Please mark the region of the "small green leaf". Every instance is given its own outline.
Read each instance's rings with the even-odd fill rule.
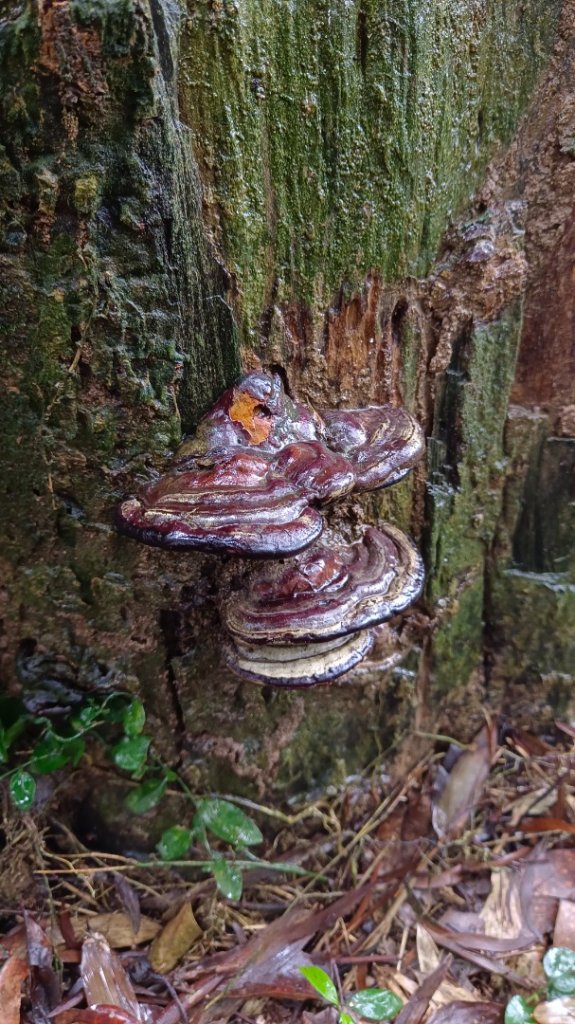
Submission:
[[[14,741],[21,733],[24,730],[28,716],[22,714],[18,719],[9,726],[0,723],[0,763],[5,763],[8,759],[8,754],[11,746]]]
[[[134,698],[125,710],[123,714],[123,725],[126,736],[133,738],[141,734],[145,725],[146,717],[144,706],[140,700]]]
[[[164,777],[160,779],[151,779],[144,782],[131,791],[126,800],[127,807],[135,814],[143,814],[156,806],[161,799],[165,791],[167,785],[167,781]]]
[[[243,887],[243,879],[241,870],[238,867],[222,858],[214,858],[210,866],[212,872],[214,876],[218,889],[224,897],[232,900],[237,901],[241,898]]]
[[[315,966],[300,967],[299,970],[314,989],[321,995],[323,999],[335,1006],[339,1006],[340,1002],[336,988],[331,978],[322,968]]]
[[[72,727],[78,731],[86,731],[92,728],[95,723],[102,721],[103,717],[101,705],[90,703],[82,707],[78,713],[72,716],[70,720]]]
[[[390,990],[373,987],[354,992],[347,1000],[347,1005],[362,1017],[372,1021],[391,1021],[398,1015],[403,1005],[402,1000]]]
[[[78,765],[85,752],[85,741],[80,737],[75,737],[65,742],[65,750],[67,754],[68,760],[74,767]]]
[[[156,848],[161,859],[167,861],[184,859],[187,854],[193,838],[193,830],[176,825],[164,831]]]
[[[235,805],[222,799],[206,799],[197,801],[197,810],[195,821],[218,837],[234,847],[255,845],[263,841],[263,836],[257,824]]]
[[[59,736],[53,732],[49,731],[34,749],[30,761],[30,769],[37,774],[48,774],[56,771],[68,764],[77,765],[85,752],[85,743],[81,737],[75,737],[67,738]]]
[[[111,752],[114,763],[120,768],[136,777],[142,773],[145,765],[151,740],[149,737],[139,736],[130,737],[125,735],[115,747],[113,747]]]
[[[5,763],[7,760],[9,746],[7,734],[7,730],[0,724],[0,764]]]
[[[341,1012],[338,1020],[338,1024],[356,1024],[354,1018],[349,1014],[345,1012]]]
[[[505,1011],[504,1024],[533,1024],[533,1020],[532,1011],[529,1005],[525,999],[518,995],[514,995],[507,1004]]]
[[[23,769],[19,769],[12,774],[10,778],[9,788],[11,800],[17,808],[22,811],[28,811],[33,805],[36,793],[36,784],[35,780],[31,774]]]
[[[49,732],[36,746],[33,751],[30,761],[30,766],[35,773],[40,774],[48,774],[58,770],[68,763],[69,758],[64,741],[54,733]]]
[[[543,961],[543,967],[549,981],[548,993],[551,997],[575,994],[575,952],[570,949],[562,947],[552,947],[545,955]]]

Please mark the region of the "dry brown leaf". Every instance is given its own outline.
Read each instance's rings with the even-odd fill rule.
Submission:
[[[135,890],[126,877],[119,872],[111,872],[110,876],[113,882],[122,905],[130,919],[134,933],[138,933],[141,921],[141,910],[139,898]]]
[[[87,1003],[91,1007],[101,1004],[124,1010],[138,1021],[142,1019],[139,1006],[132,985],[118,956],[110,947],[103,935],[95,934],[86,938],[83,944],[80,973]]]
[[[539,1004],[533,1012],[533,1017],[537,1024],[575,1024],[575,998],[571,997],[563,997],[544,1002]]]
[[[165,926],[153,941],[149,955],[149,960],[153,968],[160,973],[166,973],[172,969],[202,934],[202,929],[195,919],[191,906],[186,901],[178,912]]]
[[[13,954],[5,963],[0,972],[0,1019],[3,1024],[19,1024],[20,1020],[21,990],[22,983],[28,974],[28,966],[26,961]]]
[[[556,918],[553,939],[553,946],[567,948],[575,951],[575,903],[570,900],[560,899]]]
[[[494,958],[486,956],[481,950],[484,948],[496,952],[510,952],[518,948],[516,943],[511,940],[499,939],[486,936],[452,932],[444,926],[427,921],[425,925],[439,945],[444,947],[459,956],[491,972],[505,976],[512,984],[521,984],[526,988],[534,988],[529,979],[522,978],[505,964]]]
[[[518,751],[522,757],[544,757],[549,754],[554,755],[555,751],[551,746],[539,737],[518,728],[512,728],[507,735],[507,743]]]
[[[432,998],[441,983],[445,978],[451,966],[453,958],[448,955],[442,963],[421,984],[404,1006],[396,1019],[395,1024],[420,1024],[426,1014]]]
[[[161,927],[158,922],[142,915],[139,930],[135,933],[128,913],[119,911],[99,914],[86,918],[73,918],[74,932],[81,938],[91,933],[97,933],[104,936],[109,946],[114,949],[130,948],[151,941],[158,933]]]
[[[534,817],[523,819],[520,823],[520,828],[525,832],[534,833],[541,833],[551,831],[559,831],[571,834],[575,834],[575,824],[559,818],[551,817]]]
[[[427,1024],[503,1024],[504,1016],[504,1007],[499,1004],[491,1002],[468,1002],[455,1002],[441,1008],[429,1018]]]
[[[393,991],[401,998],[412,996],[418,987],[418,982],[414,979],[406,975],[399,971],[396,971],[391,978],[386,979],[386,983],[384,987],[388,987]]]
[[[452,835],[463,827],[472,810],[481,797],[496,751],[496,727],[492,724],[486,724],[476,737],[471,747],[463,751],[457,759],[438,797],[434,800],[432,812],[433,826],[438,836]]]
[[[439,948],[430,934],[419,922],[416,927],[416,945],[420,973],[427,975],[437,968],[441,959]]]
[[[141,916],[139,930],[134,932],[129,914],[122,911],[118,911],[87,916],[73,915],[70,920],[76,939],[81,940],[91,933],[103,934],[112,949],[130,949],[134,947],[151,941],[157,935],[161,926],[157,921],[145,916]],[[52,941],[55,946],[65,945],[66,941],[62,933],[61,928],[55,925],[47,931]]]
[[[125,1011],[113,1006],[100,1006],[95,1008],[85,1009],[77,1009],[65,1011],[55,1017],[55,1024],[138,1024],[138,1019]]]
[[[50,1010],[57,1006],[60,1000],[61,980],[54,967],[54,953],[52,943],[45,932],[29,912],[24,912],[27,958],[30,972],[30,980],[29,987],[32,1019],[44,1020]]]
[[[515,828],[526,814],[535,814],[540,815],[552,808],[555,802],[557,796],[557,792],[556,788],[550,789],[547,785],[536,790],[532,790],[521,795],[503,808],[504,813],[511,811],[509,823],[509,828]]]
[[[547,851],[540,847],[535,849],[530,857],[525,863],[525,869],[520,872],[520,894],[524,926],[539,938],[553,929],[556,916],[558,899],[569,899],[575,897],[575,850],[562,849]]]
[[[448,1006],[456,1002],[476,1003],[479,998],[479,993],[474,989],[470,991],[463,986],[455,983],[446,978],[440,985],[436,991],[431,1001],[431,1008],[434,1010],[444,1006]]]
[[[513,939],[517,937],[523,932],[523,921],[519,889],[514,875],[508,870],[501,870],[491,872],[491,890],[479,915],[484,924],[485,934],[496,937]]]
[[[420,971],[425,976],[429,975],[439,966],[441,959],[441,954],[437,945],[431,935],[422,925],[418,924],[416,930],[416,944]],[[437,988],[430,1002],[430,1006],[433,1010],[457,1001],[477,1001],[479,997],[475,991],[467,989],[446,977]]]

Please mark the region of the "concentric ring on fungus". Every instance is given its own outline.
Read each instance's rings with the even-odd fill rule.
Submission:
[[[406,608],[420,596],[424,579],[423,561],[413,542],[396,526],[385,524],[378,528],[368,527],[359,541],[350,545],[329,546],[320,541],[286,564],[266,566],[250,577],[249,588],[236,593],[228,600],[223,615],[224,624],[231,636],[251,644],[279,644],[326,640],[348,634],[386,621]]]
[[[269,566],[252,575],[246,588],[229,598],[222,612],[223,621],[230,636],[225,652],[228,663],[240,674],[270,685],[307,686],[334,679],[346,672],[365,656],[373,642],[371,627],[388,620],[407,608],[421,593],[424,577],[422,560],[413,543],[397,528],[388,524],[380,529],[368,527],[359,541],[350,545],[333,546],[319,542],[286,564]]]
[[[252,645],[230,640],[224,641],[224,655],[231,668],[245,678],[263,685],[280,686],[297,688],[327,683],[347,672],[361,661],[373,646],[374,638],[371,631],[361,631],[356,634],[338,638],[330,642],[283,646],[271,645]]]
[[[325,421],[314,410],[288,396],[279,375],[260,372],[247,375],[224,393],[200,422],[194,436],[181,444],[167,473],[119,506],[116,517],[119,531],[145,543],[168,548],[189,548],[254,557],[280,558],[300,552],[315,541],[324,527],[318,508],[348,493],[385,486],[405,476],[423,450],[423,434],[413,417],[403,409],[386,406],[324,414]]]

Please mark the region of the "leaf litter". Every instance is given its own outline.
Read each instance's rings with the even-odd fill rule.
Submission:
[[[439,742],[400,782],[391,785],[376,766],[332,793],[283,813],[234,798],[258,819],[243,848],[264,835],[267,848],[252,866],[242,859],[243,889],[239,898],[226,898],[194,869],[88,849],[57,823],[25,824],[32,836],[29,868],[46,893],[29,908],[7,908],[0,916],[0,1021],[4,1024],[228,1024],[335,1024],[339,1020],[362,1022],[361,1010],[382,988],[403,1003],[396,1024],[502,1024],[522,1019],[526,1024],[575,1023],[575,980],[550,977],[550,950],[562,964],[575,950],[575,738],[571,729],[560,724],[553,744],[519,730],[502,730],[489,720],[468,746]],[[345,1013],[322,1005],[301,969],[329,974]],[[304,873],[295,877],[266,869],[264,861],[298,866]],[[524,1017],[504,1016],[512,996]]]

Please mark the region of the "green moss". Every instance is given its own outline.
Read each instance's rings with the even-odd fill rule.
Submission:
[[[575,446],[572,439],[549,436],[552,428],[546,413],[513,407],[506,433],[506,448],[509,464],[495,554],[489,566],[488,582],[490,597],[487,607],[487,629],[491,642],[494,678],[533,687],[532,698],[537,706],[543,692],[549,696],[550,713],[559,714],[561,706],[566,704],[565,691],[572,687],[575,661],[575,567],[573,561],[573,498]]]
[[[95,213],[100,196],[100,184],[98,176],[90,174],[79,177],[74,184],[74,204],[79,213],[87,215]]]
[[[484,582],[481,576],[465,583],[460,592],[450,603],[449,614],[433,635],[431,663],[431,673],[434,691],[440,694],[456,691],[465,687],[475,669],[482,668],[483,659],[484,599]]]
[[[454,346],[451,364],[445,375],[437,399],[434,434],[429,443],[428,464],[427,522],[431,524],[426,544],[428,571],[427,593],[431,601],[446,595],[455,595],[466,578],[483,572],[484,559],[494,537],[501,508],[506,466],[503,439],[510,390],[513,378],[520,327],[520,308],[515,304],[495,323],[478,325],[470,332],[464,332]]]
[[[493,581],[493,605],[496,610],[496,625],[499,644],[498,668],[503,678],[535,682],[543,676],[564,675],[573,681],[575,661],[575,584],[563,574],[551,574],[531,573],[510,569],[497,574]]]
[[[549,437],[535,449],[535,457],[531,472],[526,479],[522,495],[522,504],[515,527],[513,541],[513,560],[516,565],[528,571],[569,573],[570,578],[575,578],[575,441],[571,438]]]
[[[271,304],[295,298],[322,310],[345,280],[359,286],[368,268],[378,267],[386,280],[426,272],[448,220],[468,202],[495,147],[509,140],[549,50],[560,4],[547,2],[470,4],[463,8],[453,0],[357,0],[343,5],[326,0],[288,4],[280,0],[212,4],[204,0],[188,0],[181,88],[184,117],[191,128],[214,230],[238,290],[237,305],[245,339],[257,342],[261,315]]]

